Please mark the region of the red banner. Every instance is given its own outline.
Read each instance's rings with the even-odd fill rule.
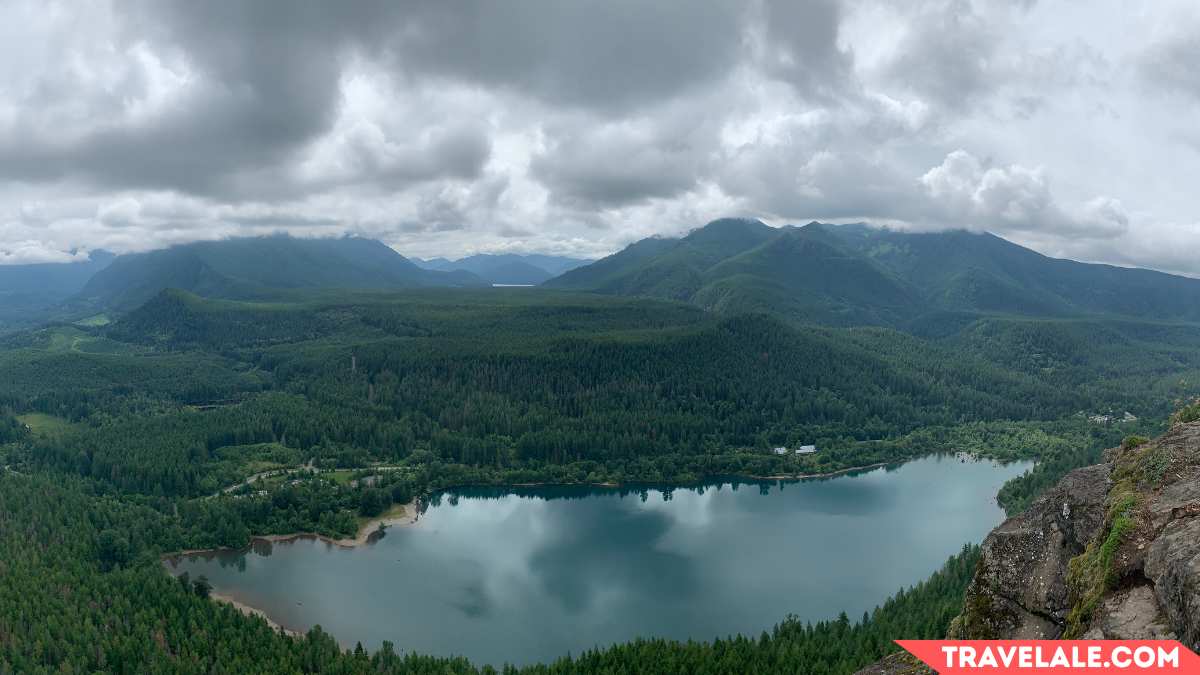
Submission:
[[[1072,640],[952,641],[948,640],[897,640],[899,645],[942,675],[990,673],[994,675],[1028,673],[1132,672],[1200,675],[1200,657],[1177,641],[1147,640],[1137,641]]]

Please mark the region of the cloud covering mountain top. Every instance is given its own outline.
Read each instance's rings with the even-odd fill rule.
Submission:
[[[594,258],[653,233],[677,233],[729,213],[775,221],[865,220],[924,230],[958,227],[992,231],[1053,255],[1199,274],[1200,209],[1190,179],[1200,171],[1200,81],[1195,74],[1200,16],[1191,3],[927,1],[893,4],[877,0],[710,2],[613,0],[484,2],[155,1],[13,2],[0,7],[0,251],[0,263],[66,261],[96,247],[123,253],[201,239],[287,230],[300,236],[350,233],[379,238],[409,255],[461,257],[476,252],[541,252]]]

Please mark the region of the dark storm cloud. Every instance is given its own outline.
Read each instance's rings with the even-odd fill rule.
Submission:
[[[593,0],[567,3],[552,0],[391,3],[381,0],[332,3],[317,0],[205,1],[163,0],[113,6],[121,11],[116,50],[128,52],[145,45],[158,59],[185,67],[187,84],[176,97],[149,115],[129,115],[122,105],[152,92],[146,68],[129,68],[125,92],[111,91],[93,102],[84,90],[88,84],[53,70],[42,75],[18,122],[0,134],[0,175],[29,182],[78,177],[103,188],[163,189],[232,200],[280,198],[319,188],[362,182],[392,187],[437,178],[475,179],[490,155],[490,139],[478,128],[457,124],[458,137],[442,133],[411,156],[401,153],[389,163],[371,148],[349,147],[333,176],[319,171],[314,183],[291,176],[305,149],[332,129],[342,107],[342,78],[356,58],[380,64],[408,84],[442,78],[545,102],[617,117],[717,82],[751,62],[761,62],[771,74],[807,92],[835,89],[848,76],[850,57],[836,48],[838,11],[834,2],[789,2]],[[583,204],[626,203],[642,197],[678,194],[696,181],[695,153],[672,139],[646,139],[651,149],[626,158],[622,165],[575,166],[563,154],[541,156],[535,168],[560,201]],[[79,99],[95,122],[49,131],[37,129],[37,103]],[[585,148],[584,128],[568,130],[562,148]],[[479,111],[455,110],[450,115],[476,117]]]
[[[671,197],[692,189],[706,172],[709,154],[715,150],[710,128],[707,134],[690,124],[664,115],[667,121],[661,124],[647,121],[587,127],[581,125],[551,131],[550,147],[533,157],[530,168],[532,176],[549,188],[555,200],[565,204],[591,209],[625,205],[652,198]]]
[[[430,2],[409,3],[398,33],[388,44],[396,66],[417,74],[433,74],[516,90],[549,102],[605,109],[633,109],[714,80],[734,67],[742,40],[744,3],[734,0],[695,2],[688,0],[583,0],[569,3],[555,0]]]
[[[328,126],[335,108],[337,82],[348,32],[330,24],[332,4],[289,2],[147,2],[134,5],[123,31],[124,48],[143,40],[166,52],[179,54],[198,81],[182,101],[148,120],[132,121],[122,120],[85,131],[74,138],[41,138],[38,143],[12,135],[5,139],[0,169],[11,178],[46,178],[64,174],[84,174],[98,183],[115,186],[168,187],[205,193],[227,189],[232,175],[243,169],[275,163]]]
[[[852,70],[853,56],[839,47],[838,42],[841,13],[838,3],[828,0],[797,2],[793,0],[766,0],[762,6],[762,23],[765,33],[760,55],[768,72],[793,85],[799,91],[820,96],[855,86]]]
[[[204,194],[247,197],[240,181],[245,173],[272,168],[293,159],[297,151],[329,129],[341,103],[339,82],[349,58],[357,54],[376,54],[406,21],[400,3],[365,1],[339,4],[315,0],[189,1],[131,3],[121,35],[124,50],[144,41],[164,55],[180,57],[194,81],[182,98],[148,119],[122,119],[61,138],[30,137],[18,128],[0,140],[0,173],[16,179],[44,180],[66,175],[83,175],[97,184],[114,187],[168,188]],[[446,164],[390,171],[394,177],[475,176],[486,154],[477,135],[443,140]],[[50,97],[61,85],[48,78],[40,83]]]
[[[1146,241],[1177,241],[1164,235],[1195,219],[1190,190],[1176,183],[1200,168],[1200,153],[1175,151],[1196,141],[1189,119],[1200,89],[1192,64],[1200,58],[1184,1],[1165,0],[1135,17],[1099,0],[1095,8],[1060,2],[821,0],[510,0],[346,0],[93,0],[81,3],[10,0],[0,4],[0,34],[8,49],[0,63],[0,245],[7,261],[64,259],[80,247],[131,250],[270,229],[372,235],[421,256],[506,250],[600,256],[645,235],[679,232],[728,213],[751,213],[779,223],[817,218],[894,220],[929,229],[961,226],[1040,235],[1086,257],[1112,256],[1086,241],[1119,241],[1147,262],[1164,254],[1128,246],[1154,208],[1160,232]],[[1169,95],[1147,97],[1134,83],[1147,83]],[[1167,174],[1144,168],[1182,164]],[[1128,33],[1132,50],[1112,40]],[[1124,192],[1149,194],[1139,203]]]

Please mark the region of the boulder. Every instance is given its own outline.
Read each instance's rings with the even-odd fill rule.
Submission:
[[[981,562],[967,594],[963,617],[955,624],[960,636],[966,639],[1033,638],[1055,638],[1061,635],[1070,606],[1066,579],[1069,560],[1082,552],[1103,526],[1111,466],[1103,464],[1074,470],[1023,513],[1009,519],[993,531],[983,542]]]

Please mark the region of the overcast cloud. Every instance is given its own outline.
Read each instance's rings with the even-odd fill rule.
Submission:
[[[775,224],[865,220],[900,228],[987,230],[1053,255],[1200,275],[1200,194],[1194,186],[1200,166],[1200,13],[1190,1],[843,0],[677,0],[351,1],[295,0],[0,1],[0,263],[68,261],[95,247],[123,253],[200,239],[282,231],[304,236],[352,233],[379,238],[406,255],[430,256],[505,251],[601,256],[649,234],[677,234],[725,215],[755,216]]]

